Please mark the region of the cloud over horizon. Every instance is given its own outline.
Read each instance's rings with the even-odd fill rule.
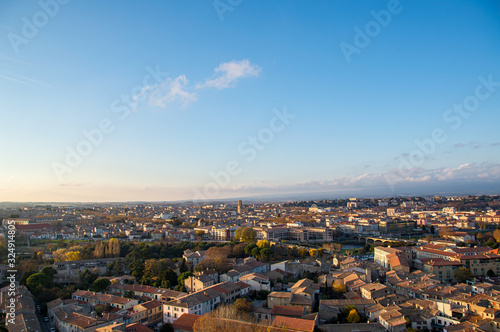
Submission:
[[[344,195],[352,195],[370,197],[414,194],[425,195],[448,192],[453,193],[474,194],[487,193],[498,194],[500,186],[500,165],[487,162],[462,164],[456,167],[428,169],[416,168],[403,177],[397,169],[381,173],[363,173],[357,176],[349,177],[341,177],[319,181],[298,182],[290,184],[275,184],[263,182],[255,183],[243,183],[222,187],[217,195],[206,199],[229,199],[237,197],[267,196],[272,197],[279,196],[284,199],[288,197],[309,197],[313,195],[325,197],[340,197]],[[46,186],[41,187],[23,184],[1,190],[0,201],[41,201],[35,197],[44,197],[44,202],[73,202],[142,201],[168,201],[193,200],[193,188],[185,187],[172,187],[167,185],[121,186],[83,182],[69,182],[50,187]],[[393,189],[386,177],[392,177]]]

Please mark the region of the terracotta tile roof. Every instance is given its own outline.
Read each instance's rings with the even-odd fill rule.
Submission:
[[[159,288],[154,287],[145,285],[133,284],[132,285],[128,284],[114,284],[109,287],[111,289],[121,289],[125,291],[131,291],[138,292],[149,293],[153,294],[159,290]]]
[[[271,315],[290,316],[299,317],[303,316],[304,312],[304,307],[294,306],[278,305],[274,305],[271,311]]]
[[[272,326],[279,327],[284,327],[288,329],[303,331],[308,331],[313,332],[315,327],[315,321],[311,320],[300,319],[296,318],[280,316],[276,316],[272,324]]]
[[[461,262],[457,261],[450,261],[440,258],[427,258],[425,259],[421,259],[421,262],[426,265],[435,266],[459,266],[463,265]]]
[[[293,294],[289,292],[273,292],[269,294],[268,295],[268,299],[269,297],[284,298],[291,298],[289,297]]]
[[[126,332],[152,332],[154,331],[150,329],[141,323],[133,323],[135,324],[130,324],[126,326]]]
[[[193,327],[195,323],[201,316],[199,315],[185,313],[182,315],[176,320],[172,324],[174,329],[177,330],[187,331],[194,332]]]
[[[143,307],[147,309],[153,309],[159,307],[163,306],[162,305],[161,303],[155,300],[153,300],[139,304]]]
[[[313,300],[297,294],[293,294],[290,299],[290,304],[299,305],[307,305],[312,306],[313,302]]]

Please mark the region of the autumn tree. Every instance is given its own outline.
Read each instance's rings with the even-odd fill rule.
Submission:
[[[483,238],[484,240],[484,235],[482,233],[478,233],[476,236],[476,239],[481,242],[482,242]]]
[[[228,268],[228,262],[227,258],[231,251],[231,249],[228,245],[224,247],[212,247],[208,249],[205,253],[204,260],[197,265],[197,270],[202,270],[208,268],[212,268],[220,272],[226,272]]]
[[[235,308],[237,312],[245,312],[247,313],[251,311],[252,309],[252,302],[248,301],[247,300],[243,298],[239,298],[238,300],[237,298],[234,304],[234,308]]]
[[[109,240],[108,244],[108,248],[107,253],[108,253],[108,257],[119,257],[120,255],[120,243],[118,239],[114,238],[113,238]]]
[[[70,261],[77,260],[81,259],[81,253],[80,251],[76,251],[77,248],[71,247],[73,248],[65,249],[60,249],[56,250],[53,254],[55,261]]]
[[[103,244],[101,241],[97,241],[95,246],[94,253],[94,257],[98,259],[106,257],[105,256],[105,249]]]
[[[307,256],[308,252],[308,250],[306,249],[299,249],[298,252],[299,255],[304,258],[305,257]]]
[[[342,282],[338,280],[336,280],[336,281],[332,283],[332,291],[337,293],[341,293],[342,294],[347,293],[347,286]]]
[[[360,320],[360,316],[357,310],[355,309],[351,309],[347,317],[347,322],[350,323],[358,323]]]
[[[256,234],[255,230],[250,227],[246,227],[242,228],[241,227],[237,229],[235,234],[235,238],[241,242],[255,242],[256,238]]]
[[[317,257],[318,254],[318,250],[316,249],[310,249],[309,251],[309,255],[314,258]]]
[[[258,240],[256,244],[259,248],[263,249],[261,248],[270,248],[270,242],[267,240],[260,240],[259,241]]]
[[[214,310],[204,315],[197,319],[193,327],[194,332],[210,332],[235,331],[250,330],[256,332],[264,332],[268,331],[266,322],[257,324],[255,318],[249,313],[245,311],[240,311],[236,309],[234,305],[221,305]]]
[[[232,256],[235,257],[240,258],[244,257],[245,253],[245,247],[248,245],[245,243],[239,243],[232,247]]]
[[[493,238],[498,242],[500,242],[500,229],[495,229],[495,231],[493,233]]]

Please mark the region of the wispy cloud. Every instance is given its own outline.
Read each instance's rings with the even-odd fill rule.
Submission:
[[[185,75],[181,75],[174,79],[166,78],[150,95],[149,100],[149,104],[155,106],[164,108],[168,104],[175,102],[180,102],[184,108],[189,103],[197,100],[197,96],[196,92],[190,92],[186,89],[189,82]]]
[[[245,78],[258,76],[262,70],[259,66],[251,64],[247,58],[239,61],[234,60],[229,62],[221,63],[218,67],[214,69],[214,78],[207,79],[202,83],[190,85],[186,75],[181,75],[175,78],[167,78],[157,86],[146,86],[138,93],[131,98],[136,102],[143,101],[152,106],[157,107],[164,108],[173,103],[179,103],[184,107],[193,102],[198,100],[198,94],[205,89],[211,88],[224,89],[234,87],[237,81]]]
[[[208,88],[212,88],[223,89],[235,86],[236,81],[242,78],[253,77],[259,76],[261,70],[260,66],[252,65],[248,59],[245,59],[240,61],[233,61],[220,64],[215,70],[215,78],[208,79],[203,83],[197,85],[196,87],[197,89]]]
[[[452,146],[456,149],[470,148],[469,149],[477,150],[484,147],[490,147],[499,146],[500,144],[500,142],[487,143],[481,142],[471,141],[467,143],[457,143]]]
[[[24,85],[29,86],[33,86],[33,84],[30,84],[30,80],[23,79],[22,77],[14,77],[1,74],[0,73],[0,78],[18,83]]]
[[[29,86],[39,86],[50,87],[50,85],[28,77],[4,71],[3,70],[0,74],[0,78],[3,79],[14,82],[24,85]]]

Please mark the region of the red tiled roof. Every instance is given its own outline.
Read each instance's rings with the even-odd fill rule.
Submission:
[[[126,332],[152,332],[154,331],[150,329],[141,323],[133,323],[135,324],[130,324],[126,326]]]
[[[184,314],[180,316],[177,320],[174,321],[172,325],[175,330],[180,330],[193,332],[193,327],[195,323],[201,316],[199,315],[184,313]]]
[[[280,316],[276,316],[272,324],[272,326],[279,327],[283,327],[288,328],[293,330],[308,331],[314,331],[315,325],[315,321],[313,320],[308,320],[296,318]]]
[[[427,265],[434,266],[457,266],[462,265],[462,263],[458,261],[448,261],[441,258],[428,258],[426,259],[421,259],[421,262]]]
[[[159,302],[155,300],[153,300],[139,304],[142,306],[147,309],[153,309],[161,306],[163,305]]]
[[[302,317],[304,313],[304,308],[299,306],[294,306],[278,305],[274,305],[271,311],[271,315],[289,316]]]

